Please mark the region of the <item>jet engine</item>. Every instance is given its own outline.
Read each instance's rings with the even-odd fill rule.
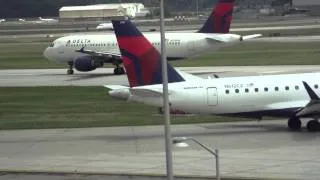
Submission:
[[[101,67],[103,66],[103,62],[98,61],[94,61],[92,57],[90,56],[83,56],[75,58],[74,62],[74,66],[76,70],[83,72],[93,71],[94,70],[99,67]]]

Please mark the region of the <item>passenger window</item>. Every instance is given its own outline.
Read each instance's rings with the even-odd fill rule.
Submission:
[[[255,92],[258,92],[260,90],[257,88],[255,88]]]
[[[248,93],[249,91],[248,87],[247,89],[246,87],[245,92]]]
[[[319,88],[317,84],[313,86],[315,87],[313,88],[318,89]]]
[[[279,91],[279,87],[275,87],[275,91]]]
[[[286,85],[285,90],[289,90],[289,87],[287,86]]]
[[[295,86],[295,89],[298,90],[299,90],[299,86]]]
[[[226,90],[225,93],[228,94],[231,92],[228,90]]]
[[[268,88],[266,86],[264,89],[265,92],[268,92]]]
[[[235,92],[238,93],[239,93],[239,89],[235,89]]]

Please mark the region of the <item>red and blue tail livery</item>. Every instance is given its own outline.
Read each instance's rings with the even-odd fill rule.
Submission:
[[[161,55],[133,24],[128,20],[113,20],[112,22],[118,43],[123,62],[127,75],[129,81],[130,87],[142,86],[147,85],[162,84],[162,68]],[[172,66],[168,64],[168,80],[170,83],[175,82],[180,82],[185,80],[182,77]]]
[[[232,21],[233,7],[234,9],[235,0],[218,0],[217,4],[216,5],[213,9],[211,14],[205,23],[202,27],[198,32],[201,33],[229,33],[231,21]]]

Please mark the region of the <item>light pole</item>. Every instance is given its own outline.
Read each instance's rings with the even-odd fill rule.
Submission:
[[[161,59],[162,65],[163,95],[163,99],[164,119],[165,139],[166,160],[167,179],[169,180],[173,180],[173,176],[172,157],[172,146],[171,139],[170,118],[169,102],[168,91],[168,79],[167,64],[166,47],[165,34],[164,13],[164,0],[160,0],[160,26],[161,46]]]
[[[184,143],[189,140],[194,142],[199,145],[213,155],[214,155],[216,162],[216,179],[218,180],[222,179],[220,177],[220,173],[219,156],[219,151],[220,150],[216,149],[213,151],[197,140],[191,137],[175,137],[172,139],[172,143],[175,144],[179,144]]]
[[[196,12],[198,18],[199,16],[199,0],[196,0]]]

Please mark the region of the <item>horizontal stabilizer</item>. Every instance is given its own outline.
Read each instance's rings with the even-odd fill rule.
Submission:
[[[117,85],[104,85],[104,87],[105,87],[112,90],[122,89],[129,88],[127,86]]]
[[[242,39],[243,41],[251,39],[257,38],[262,36],[262,34],[254,34],[252,35],[242,36]]]
[[[131,87],[130,92],[130,94],[136,97],[146,98],[150,98],[151,96],[151,98],[162,97],[163,94],[162,91],[160,91],[149,89],[140,89],[142,88],[132,89]]]

